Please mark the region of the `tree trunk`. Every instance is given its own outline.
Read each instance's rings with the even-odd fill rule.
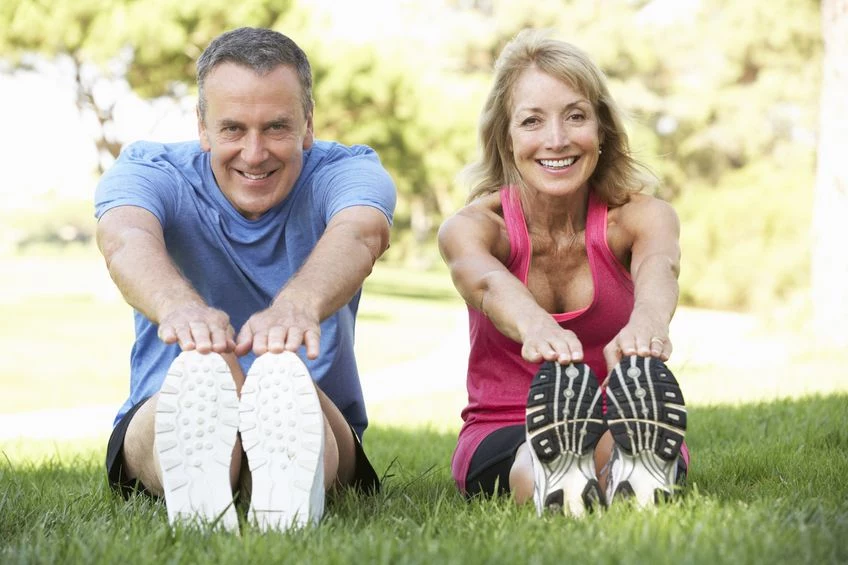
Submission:
[[[75,66],[76,105],[81,117],[89,110],[97,120],[98,127],[95,133],[94,142],[98,153],[97,172],[98,177],[103,175],[108,168],[112,165],[117,158],[122,148],[122,143],[108,134],[110,126],[114,124],[114,115],[115,101],[106,107],[99,107],[93,95],[94,84],[92,80],[85,80],[82,70],[84,63],[82,57],[78,54],[72,54],[72,60]]]
[[[845,151],[848,146],[848,0],[822,0],[822,30],[824,42],[823,77],[820,106],[820,131],[813,216],[812,267],[812,295],[814,314],[814,331],[823,346],[848,346],[848,267],[848,170],[846,166]]]

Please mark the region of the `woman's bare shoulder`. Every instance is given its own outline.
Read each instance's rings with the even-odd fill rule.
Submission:
[[[493,193],[479,198],[466,205],[444,221],[439,231],[439,240],[441,245],[460,244],[464,247],[472,246],[475,242],[490,250],[494,254],[500,256],[503,251],[504,243],[508,247],[508,240],[499,193]]]
[[[651,195],[640,193],[636,193],[631,195],[628,201],[622,205],[609,210],[609,222],[617,224],[626,229],[641,226],[655,222],[665,222],[677,223],[677,215],[673,207],[667,202]]]

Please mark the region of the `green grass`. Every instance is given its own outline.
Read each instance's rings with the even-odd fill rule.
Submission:
[[[764,563],[846,563],[848,557],[848,456],[848,395],[832,395],[731,407],[699,407],[691,409],[689,441],[694,455],[689,488],[679,500],[644,512],[620,505],[580,520],[558,516],[536,517],[531,506],[517,507],[508,499],[464,501],[458,494],[448,473],[455,433],[376,427],[366,435],[366,444],[378,470],[386,475],[383,492],[373,498],[348,493],[331,502],[320,527],[282,534],[262,534],[247,526],[239,536],[193,528],[169,529],[163,506],[138,496],[126,504],[108,491],[102,472],[102,449],[69,447],[43,462],[9,459],[0,468],[0,563],[17,563],[482,563]]]
[[[417,392],[414,383],[422,375],[398,375],[412,382],[406,396],[369,404],[372,426],[365,437],[369,455],[385,477],[383,493],[367,498],[348,493],[332,501],[320,527],[284,534],[261,534],[248,527],[238,536],[192,528],[170,529],[163,505],[140,497],[125,503],[109,492],[103,472],[106,429],[101,437],[62,441],[21,439],[0,441],[0,563],[509,563],[846,563],[848,557],[848,383],[843,375],[845,352],[818,351],[802,336],[749,335],[741,331],[724,340],[729,327],[723,319],[717,325],[691,328],[693,351],[679,350],[674,367],[690,406],[689,442],[694,458],[687,492],[676,502],[643,513],[622,505],[581,520],[549,516],[538,519],[531,506],[517,507],[508,499],[463,501],[448,472],[465,396],[457,390]],[[132,335],[130,310],[114,292],[100,260],[90,251],[80,250],[72,256],[0,258],[0,268],[9,275],[0,284],[0,336],[9,354],[0,359],[0,413],[123,401],[127,387],[126,367]],[[442,346],[464,310],[445,272],[420,273],[379,265],[365,287],[357,330],[357,350],[363,371],[376,370],[426,355]]]

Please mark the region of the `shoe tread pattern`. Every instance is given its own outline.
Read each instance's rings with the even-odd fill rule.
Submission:
[[[531,383],[526,410],[526,432],[534,473],[534,500],[539,516],[544,512],[579,516],[604,504],[594,469],[594,449],[605,428],[602,418],[601,397],[597,379],[588,366],[581,364],[562,365],[550,362],[543,364]]]
[[[171,365],[159,393],[154,423],[156,449],[162,474],[167,511],[171,523],[194,521],[215,523],[219,520],[228,529],[238,528],[237,517],[233,506],[229,474],[233,448],[238,430],[238,400],[232,376],[223,358],[213,353],[205,355],[191,351],[181,353]]]
[[[323,507],[323,444],[324,420],[315,388],[305,366],[294,353],[272,354],[268,353],[258,358],[251,367],[242,390],[240,414],[240,431],[252,478],[252,489],[249,515],[264,530],[284,530],[291,526],[302,526],[318,520]],[[320,510],[313,507],[314,497],[321,497]]]
[[[687,428],[687,414],[681,389],[673,374],[659,358],[631,356],[623,359],[613,371],[608,387],[609,403],[606,417],[609,428],[617,445],[627,454],[635,455],[643,451],[650,450],[663,460],[675,461],[679,454]]]
[[[526,424],[532,447],[541,462],[550,462],[565,452],[582,455],[596,444],[604,430],[602,408],[598,391],[599,385],[596,378],[587,365],[580,363],[563,367],[551,362],[546,362],[534,378],[528,394]]]

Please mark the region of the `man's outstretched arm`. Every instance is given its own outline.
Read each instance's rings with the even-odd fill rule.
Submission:
[[[129,304],[159,326],[158,337],[166,343],[178,343],[183,350],[196,349],[204,354],[213,351],[222,353],[234,350],[234,332],[226,313],[209,307],[179,271],[170,258],[166,249],[162,227],[158,220],[151,212],[137,206],[119,206],[108,211],[100,218],[97,228],[97,241],[111,277]]]
[[[268,308],[252,316],[238,333],[236,353],[241,356],[252,349],[258,356],[266,352],[296,351],[303,344],[306,348],[307,357],[314,360],[319,355],[320,323],[348,302],[362,285],[377,260],[389,246],[390,229],[388,220],[383,212],[371,206],[352,206],[337,213],[328,224],[324,233],[302,267],[287,283]]]

